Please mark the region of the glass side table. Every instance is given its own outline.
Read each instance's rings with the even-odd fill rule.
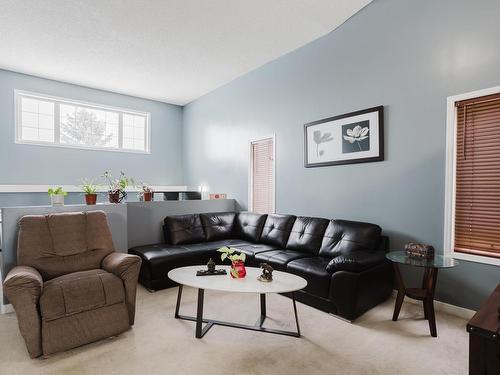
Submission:
[[[434,296],[437,279],[438,270],[441,268],[450,268],[458,265],[458,261],[451,257],[445,256],[437,255],[432,259],[421,259],[408,257],[404,251],[388,252],[385,257],[392,261],[395,273],[397,283],[398,291],[392,320],[397,321],[405,295],[410,298],[422,301],[424,310],[424,317],[429,323],[430,332],[432,337],[437,337],[437,332],[434,307]],[[398,264],[402,264],[410,266],[420,267],[424,268],[424,274],[421,288],[406,288],[400,272]]]

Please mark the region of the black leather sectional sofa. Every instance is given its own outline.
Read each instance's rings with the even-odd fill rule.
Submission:
[[[297,300],[325,311],[333,313],[349,320],[353,320],[391,295],[393,287],[393,273],[391,265],[385,258],[389,239],[382,235],[380,227],[373,224],[342,220],[329,220],[320,218],[273,214],[265,215],[246,212],[225,212],[172,216],[165,217],[164,224],[165,243],[131,248],[128,252],[142,257],[142,263],[139,280],[149,290],[161,289],[175,285],[167,276],[168,271],[179,266],[205,264],[210,257],[220,264],[220,254],[215,251],[222,246],[234,247],[247,255],[246,266],[257,266],[264,262],[271,264],[275,269],[303,276],[308,282],[307,288],[295,294]]]

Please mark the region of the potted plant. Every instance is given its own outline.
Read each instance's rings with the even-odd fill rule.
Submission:
[[[230,248],[225,246],[216,251],[223,253],[221,255],[221,259],[223,262],[226,258],[231,261],[231,265],[230,274],[232,278],[244,278],[246,275],[246,270],[244,264],[246,257],[245,253],[236,254],[236,251]]]
[[[98,185],[94,184],[92,180],[84,179],[82,181],[82,185],[81,187],[84,193],[85,199],[87,205],[95,205],[97,201],[97,193]]]
[[[115,179],[109,171],[105,171],[103,175],[108,181],[108,197],[110,203],[121,203],[127,195],[125,189],[129,186],[134,184],[134,179],[127,177],[123,171],[120,172],[120,176]]]
[[[58,187],[54,189],[49,187],[48,191],[48,194],[51,199],[51,203],[53,206],[58,205],[64,205],[64,198],[67,194],[67,192],[63,191],[62,187]]]
[[[150,186],[143,182],[142,184],[141,182],[141,191],[139,194],[139,199],[142,201],[152,201],[153,193],[154,192],[152,188]]]

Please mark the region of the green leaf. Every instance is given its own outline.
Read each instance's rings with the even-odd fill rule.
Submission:
[[[227,253],[222,253],[221,256],[221,261],[224,261],[227,257]]]

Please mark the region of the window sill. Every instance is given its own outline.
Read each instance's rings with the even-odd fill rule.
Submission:
[[[450,254],[453,258],[463,260],[479,263],[500,266],[500,258],[496,258],[490,257],[471,254],[462,253],[458,252],[451,252]]]

